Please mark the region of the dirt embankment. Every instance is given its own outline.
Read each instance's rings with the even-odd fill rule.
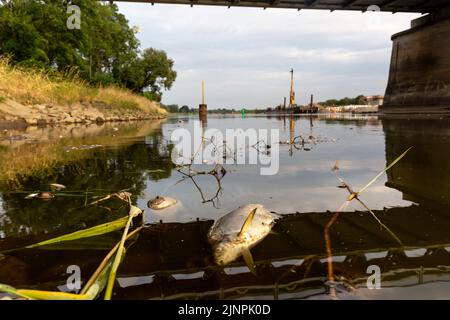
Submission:
[[[22,69],[11,65],[8,60],[0,58],[0,127],[10,127],[51,124],[104,122],[138,120],[163,118],[167,116],[167,111],[161,107],[159,103],[151,101],[142,96],[123,88],[113,86],[105,87],[94,87],[74,77],[70,78],[40,70]]]
[[[23,127],[37,125],[43,125],[85,123],[98,123],[118,121],[127,121],[153,119],[161,119],[166,117],[166,113],[162,111],[160,112],[147,112],[137,109],[126,110],[115,107],[101,101],[78,103],[69,106],[57,105],[52,103],[42,104],[25,105],[17,102],[11,99],[4,99],[0,104],[0,128],[5,129],[16,127]]]

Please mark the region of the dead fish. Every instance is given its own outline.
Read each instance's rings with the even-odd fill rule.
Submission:
[[[55,197],[52,193],[48,192],[41,192],[40,194],[39,192],[38,198],[42,200],[49,200]]]
[[[270,233],[275,222],[276,216],[259,204],[248,204],[238,208],[217,220],[210,229],[208,233],[208,239],[213,248],[214,259],[215,263],[222,266],[231,263],[239,257],[243,256],[245,262],[252,273],[255,273],[254,268],[254,264],[250,249],[257,245],[261,241]]]
[[[148,201],[147,206],[152,209],[155,210],[161,210],[167,208],[176,204],[177,202],[177,200],[173,199],[174,198],[160,196],[156,196],[156,197]]]
[[[25,195],[25,199],[33,199],[38,197],[39,193],[33,193],[29,194],[26,196]]]
[[[51,183],[50,186],[53,190],[57,190],[58,191],[66,188],[67,187],[61,184],[55,183]]]
[[[48,192],[41,192],[39,193],[33,193],[26,196],[25,199],[34,199],[36,198],[44,200],[49,200],[55,197],[52,193]]]

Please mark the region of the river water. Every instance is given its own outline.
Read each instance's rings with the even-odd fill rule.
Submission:
[[[122,203],[113,200],[94,205],[89,203],[124,189],[132,194],[132,203],[145,210],[144,222],[148,225],[130,245],[120,269],[113,297],[117,299],[218,299],[260,298],[265,299],[330,299],[334,290],[338,299],[383,299],[450,298],[450,183],[450,117],[388,117],[343,115],[246,117],[236,116],[209,116],[207,123],[199,123],[194,116],[174,116],[166,120],[102,125],[41,128],[3,132],[0,136],[0,251],[23,247],[33,243],[116,219],[127,213]],[[87,280],[107,253],[121,237],[121,231],[100,236],[32,249],[22,249],[0,254],[0,282],[17,287],[66,291],[67,267],[80,266],[82,282]],[[213,222],[238,207],[250,203],[259,203],[280,215],[272,233],[251,250],[255,263],[256,275],[252,274],[240,259],[224,267],[215,266],[206,234]],[[202,150],[212,150],[228,162],[219,167],[204,158],[190,168],[173,164],[175,143],[170,137],[188,131],[193,139],[203,134]],[[341,187],[337,176],[357,191],[411,146],[412,148],[400,161],[359,196],[365,205],[353,200],[330,229],[334,281],[330,282],[323,228],[348,196],[348,191]],[[230,148],[230,141],[206,140],[208,130],[216,129],[220,132],[241,128],[245,130],[266,129],[279,135],[279,141],[264,139],[255,146],[250,142]],[[169,196],[179,201],[175,206],[158,211],[147,208],[147,202],[157,195]],[[62,184],[67,188],[55,192],[52,200],[24,199],[28,194],[50,191],[50,183]],[[234,163],[240,152],[257,155],[257,163]],[[260,174],[270,163],[276,169],[268,175]],[[206,174],[215,168],[220,174]]]

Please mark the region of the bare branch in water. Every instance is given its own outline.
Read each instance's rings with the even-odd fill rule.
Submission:
[[[218,208],[219,195],[222,190],[221,180],[225,176],[227,172],[225,168],[222,165],[218,164],[212,170],[208,171],[197,171],[193,170],[189,167],[188,173],[184,172],[182,168],[176,170],[185,176],[179,181],[176,183],[179,183],[187,179],[190,179],[199,192],[202,198],[203,203],[211,202],[215,208]],[[194,177],[198,175],[212,175],[215,179],[217,184],[217,188],[215,193],[213,197],[209,198],[210,199],[205,198],[203,191],[194,178]]]

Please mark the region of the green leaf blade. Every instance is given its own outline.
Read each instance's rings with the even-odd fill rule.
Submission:
[[[358,194],[363,192],[364,191],[369,187],[382,175],[391,168],[407,154],[412,148],[413,147],[410,147],[398,157],[388,166],[382,171],[375,176],[372,180],[361,189],[357,192]]]

